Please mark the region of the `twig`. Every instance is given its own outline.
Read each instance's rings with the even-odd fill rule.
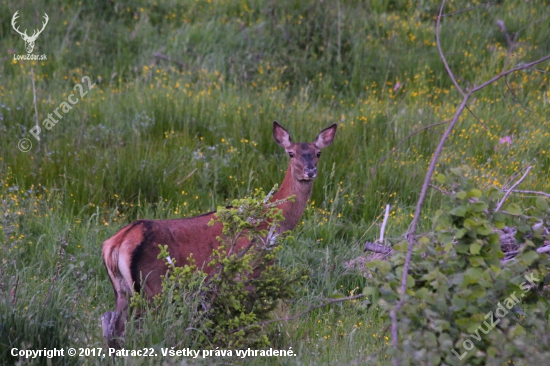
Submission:
[[[74,25],[82,9],[82,7],[80,7],[76,13],[71,20],[71,21],[67,29],[66,35],[65,36],[61,44],[60,51],[59,49],[59,54],[62,54],[63,50],[64,51],[66,43],[68,42],[69,36]]]
[[[390,254],[392,250],[392,248],[387,247],[387,246],[369,242],[364,243],[364,251],[369,251],[386,255]]]
[[[453,15],[462,13],[468,11],[474,10],[478,8],[484,7],[488,7],[492,5],[497,4],[497,1],[492,1],[494,2],[490,2],[483,4],[481,4],[477,6],[475,6],[460,10],[450,13],[443,14],[442,17],[452,16]]]
[[[337,60],[338,64],[341,64],[342,60],[341,59],[341,12],[340,1],[338,0],[337,3],[338,13],[337,32],[338,37],[337,42]]]
[[[11,302],[13,306],[16,306],[17,304],[17,293],[19,282],[19,276],[17,276],[15,285],[11,291],[10,292]]]
[[[522,177],[507,191],[506,192],[504,196],[501,200],[497,205],[494,212],[498,212],[506,200],[507,198],[512,192],[526,177],[532,168],[532,166],[529,166],[526,170]]]
[[[241,31],[247,43],[249,43],[249,38],[248,34],[246,30],[245,24],[243,21],[240,26]]]
[[[517,193],[531,194],[540,195],[550,198],[550,194],[548,193],[538,191],[526,190],[519,190],[511,189],[512,192]]]
[[[524,169],[523,167],[517,170],[508,177],[503,185],[502,184],[501,190],[504,191],[508,190],[507,186],[508,187],[513,184],[517,177],[518,177],[522,174],[523,174]],[[527,166],[529,166],[530,165],[526,165],[525,170]]]
[[[445,190],[437,186],[430,184],[429,185],[430,187],[435,189],[439,191],[441,193],[445,195],[451,195],[454,193]]]
[[[522,64],[512,69],[502,72],[489,80],[478,86],[475,86],[471,91],[472,94],[495,82],[505,76],[514,72],[532,67],[532,66],[550,59],[550,54],[539,59],[526,64]]]
[[[310,313],[310,312],[319,308],[325,307],[331,304],[345,301],[352,300],[367,296],[366,294],[360,294],[356,295],[347,297],[331,299],[326,299],[327,301],[323,304],[312,306],[304,311],[289,317],[285,317],[281,318],[267,320],[262,322],[245,326],[231,330],[230,333],[234,333],[239,331],[248,329],[252,327],[261,326],[269,324],[275,322],[288,321],[296,319],[306,314]]]
[[[454,76],[448,64],[444,54],[441,47],[440,38],[440,27],[442,15],[446,0],[443,0],[440,9],[439,14],[437,18],[436,25],[436,40],[438,51],[443,62],[446,70],[452,81],[459,92],[465,97],[465,94],[459,85]]]
[[[185,177],[181,180],[177,182],[176,181],[176,185],[180,185],[191,177],[197,170],[197,168],[194,169]]]
[[[488,128],[477,116],[468,106],[465,107],[470,113],[478,122],[485,130],[489,132],[489,130]]]
[[[387,203],[385,210],[385,214],[383,222],[381,228],[381,230],[379,242],[383,243],[384,239],[384,235],[385,229],[387,222],[389,214],[390,209],[390,205],[388,204]]]
[[[37,101],[35,84],[34,77],[34,72],[32,67],[31,70],[31,78],[33,90],[33,101],[35,112],[35,120],[37,131],[39,131],[40,126],[39,128],[38,114]]]
[[[533,111],[527,108],[519,98],[516,93],[515,94],[508,82],[508,78],[506,76],[504,79],[505,85],[508,90],[512,96],[512,99],[517,103],[526,111],[532,113]]]
[[[509,48],[511,50],[514,44],[508,32],[507,31],[503,21],[499,19],[496,22],[501,31],[504,35]]]
[[[181,69],[185,69],[186,68],[186,64],[183,62],[176,60],[174,60],[167,56],[163,54],[156,52],[155,54],[154,52],[154,57],[157,58],[169,61],[170,62],[176,63]]]
[[[398,334],[397,313],[403,305],[405,300],[408,272],[409,270],[416,229],[420,217],[421,211],[426,194],[428,188],[434,171],[436,167],[438,158],[442,152],[444,144],[458,121],[460,116],[465,108],[471,94],[469,91],[464,97],[455,114],[439,143],[434,153],[422,187],[415,211],[414,217],[409,230],[406,235],[408,239],[408,248],[403,269],[400,294],[400,299],[394,309],[390,310],[390,315],[392,322],[392,327],[391,331],[392,337],[392,345],[397,351],[398,345]],[[397,356],[394,360],[394,365],[400,365]]]

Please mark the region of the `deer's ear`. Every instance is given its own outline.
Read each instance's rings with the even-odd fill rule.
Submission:
[[[288,132],[276,121],[274,121],[273,126],[273,137],[277,144],[285,148],[285,149],[289,149],[291,147],[292,141],[290,136]]]
[[[337,124],[334,124],[320,132],[315,141],[314,140],[314,145],[320,149],[330,145],[334,139],[337,127]]]

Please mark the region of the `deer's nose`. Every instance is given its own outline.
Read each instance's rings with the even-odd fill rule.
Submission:
[[[306,167],[304,170],[304,175],[305,175],[310,178],[312,178],[316,177],[317,173],[317,168],[315,167]]]

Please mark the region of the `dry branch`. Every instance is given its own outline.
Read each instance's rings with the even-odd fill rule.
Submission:
[[[178,65],[182,70],[186,68],[186,64],[185,63],[171,58],[166,55],[157,52],[153,54],[155,58],[162,59],[167,61],[172,62]]]
[[[511,189],[512,192],[517,193],[528,194],[541,195],[550,198],[550,194],[545,192],[536,191],[530,190],[521,190]]]
[[[382,245],[374,243],[368,242],[367,241],[364,245],[364,251],[369,251],[386,255],[390,254],[392,252],[392,248]]]
[[[504,196],[498,204],[494,212],[498,212],[501,208],[507,198],[512,192],[527,176],[532,168],[532,166],[528,166],[528,167],[522,177],[508,190],[507,191]]]
[[[390,210],[390,206],[391,205],[387,204],[385,210],[385,214],[383,222],[381,228],[381,232],[379,242],[381,242],[381,244],[384,240],[384,237],[385,229],[389,215]]]

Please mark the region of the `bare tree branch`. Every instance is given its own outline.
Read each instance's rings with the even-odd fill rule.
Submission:
[[[444,64],[446,70],[452,81],[459,92],[465,97],[465,94],[459,85],[454,76],[448,64],[444,54],[441,47],[440,38],[440,27],[442,14],[445,4],[446,0],[443,0],[440,9],[439,14],[437,18],[436,25],[436,37],[437,47],[441,58]]]
[[[452,195],[453,193],[454,192],[450,192],[443,189],[442,188],[435,185],[430,184],[429,186],[432,188],[436,189],[437,190],[441,193],[445,195]]]
[[[369,242],[364,243],[364,251],[369,251],[386,255],[390,253],[392,250],[392,248],[388,247],[387,246]]]
[[[549,198],[550,198],[550,194],[545,192],[536,191],[530,190],[519,190],[511,189],[511,191],[515,193],[532,194],[545,196]]]
[[[444,144],[458,121],[460,116],[465,108],[472,93],[468,92],[464,96],[443,136],[442,137],[435,151],[433,156],[421,190],[420,196],[416,207],[414,217],[409,230],[406,235],[408,240],[408,248],[403,270],[400,293],[400,298],[395,308],[390,311],[390,316],[392,320],[392,326],[391,330],[393,347],[398,348],[398,334],[397,313],[403,305],[405,300],[407,280],[416,230],[421,213],[422,208],[430,181],[437,164],[437,161],[443,149]],[[394,365],[399,365],[397,358],[394,358]]]
[[[494,212],[498,212],[506,200],[507,198],[512,192],[527,176],[532,168],[532,166],[529,166],[526,170],[522,177],[508,190],[507,191],[504,196],[501,200],[497,205]]]
[[[550,59],[550,54],[536,60],[525,64],[521,64],[510,70],[504,71],[487,81],[478,86],[475,86],[469,93],[474,93],[478,91],[495,82],[505,76],[514,72],[530,68],[535,65]]]
[[[35,121],[37,129],[37,131],[40,131],[39,126],[38,113],[37,102],[36,87],[35,89],[34,73],[33,68],[31,68],[31,78],[33,90],[33,101],[35,112]]]
[[[489,130],[488,128],[477,116],[468,106],[465,107],[470,113],[478,122],[485,130],[489,132]]]
[[[186,64],[185,63],[171,58],[166,55],[157,52],[153,54],[155,58],[162,59],[167,61],[172,62],[178,65],[181,69],[185,69],[186,68]]]
[[[483,4],[481,4],[477,6],[475,6],[460,10],[450,13],[443,14],[440,16],[445,17],[450,16],[477,9],[477,8],[486,7],[497,4],[497,1],[492,1],[494,2],[490,2]]]
[[[512,89],[508,82],[508,78],[506,77],[504,77],[505,86],[512,96],[512,99],[517,103],[526,111],[531,113],[534,112],[527,108]]]
[[[511,48],[515,45],[514,44],[505,26],[503,21],[499,19],[497,22],[496,22],[501,31],[504,35],[509,49],[513,49]]]
[[[381,228],[381,232],[379,242],[383,243],[384,237],[385,229],[387,222],[389,216],[390,206],[391,205],[387,204],[385,210],[385,214],[383,222]]]

